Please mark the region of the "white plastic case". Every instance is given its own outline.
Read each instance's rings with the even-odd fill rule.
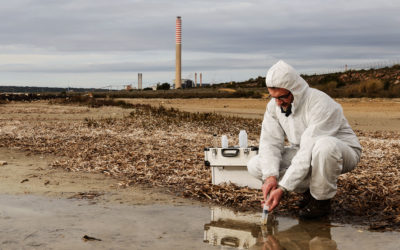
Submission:
[[[242,148],[231,147],[229,148],[205,148],[205,164],[211,168],[212,180],[212,184],[217,185],[224,183],[233,183],[239,186],[247,186],[253,188],[260,189],[262,185],[262,182],[249,174],[247,170],[247,162],[254,156],[258,154],[258,148],[254,147]]]

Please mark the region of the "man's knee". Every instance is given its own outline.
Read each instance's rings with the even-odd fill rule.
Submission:
[[[258,155],[256,155],[249,160],[247,164],[247,169],[250,175],[254,176],[255,177],[260,179],[262,177],[262,173],[260,168],[259,165],[259,159]]]
[[[312,151],[312,161],[311,163],[312,167],[310,185],[310,191],[313,196],[317,199],[323,200],[332,198],[335,194],[337,189],[336,184],[338,176],[341,174],[343,167],[343,162],[342,153],[340,149],[339,140],[335,138],[331,137],[324,137],[318,140],[317,140]]]
[[[338,143],[338,139],[337,139],[333,137],[324,137],[319,139],[318,139],[314,145],[312,152],[312,159],[323,158],[333,158],[337,160],[340,160],[341,156],[341,152]]]

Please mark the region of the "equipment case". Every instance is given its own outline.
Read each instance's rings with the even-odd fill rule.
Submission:
[[[231,147],[227,148],[204,148],[205,158],[205,165],[210,167],[212,176],[212,184],[217,185],[224,183],[231,183],[235,184],[239,186],[246,186],[257,189],[261,188],[262,184],[261,180],[257,179],[248,173],[247,168],[247,162],[254,156],[258,154],[258,148],[254,147],[244,148]]]

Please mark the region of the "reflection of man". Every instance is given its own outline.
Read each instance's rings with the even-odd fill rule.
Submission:
[[[296,225],[284,231],[275,233],[274,235],[268,235],[263,241],[263,249],[266,250],[296,249],[308,249],[312,250],[317,249],[323,249],[328,250],[333,249],[337,249],[337,245],[335,241],[331,239],[330,227],[324,224],[317,222],[306,222],[300,220],[298,225]]]
[[[293,191],[304,194],[304,198],[299,207],[303,208],[300,212],[300,216],[304,218],[314,218],[326,215],[330,209],[330,200],[336,193],[338,175],[352,170],[360,160],[361,147],[357,138],[343,114],[341,106],[324,93],[310,87],[291,66],[281,60],[269,69],[266,78],[266,84],[272,100],[268,103],[262,126],[260,141],[259,154],[251,159],[248,164],[249,173],[263,180],[264,183],[262,187],[264,198],[271,211],[278,205],[284,192]],[[290,145],[284,146],[285,136]]]

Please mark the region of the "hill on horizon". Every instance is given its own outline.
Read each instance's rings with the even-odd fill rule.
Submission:
[[[324,74],[305,75],[301,75],[309,84],[310,86],[318,89],[328,94],[333,97],[387,97],[391,98],[396,97],[400,97],[400,65],[397,64],[390,67],[386,67],[377,69],[347,70],[349,71]],[[250,78],[249,80],[241,82],[230,82],[218,84],[220,87],[231,88],[256,88],[265,87],[265,77],[260,76],[257,78]]]

